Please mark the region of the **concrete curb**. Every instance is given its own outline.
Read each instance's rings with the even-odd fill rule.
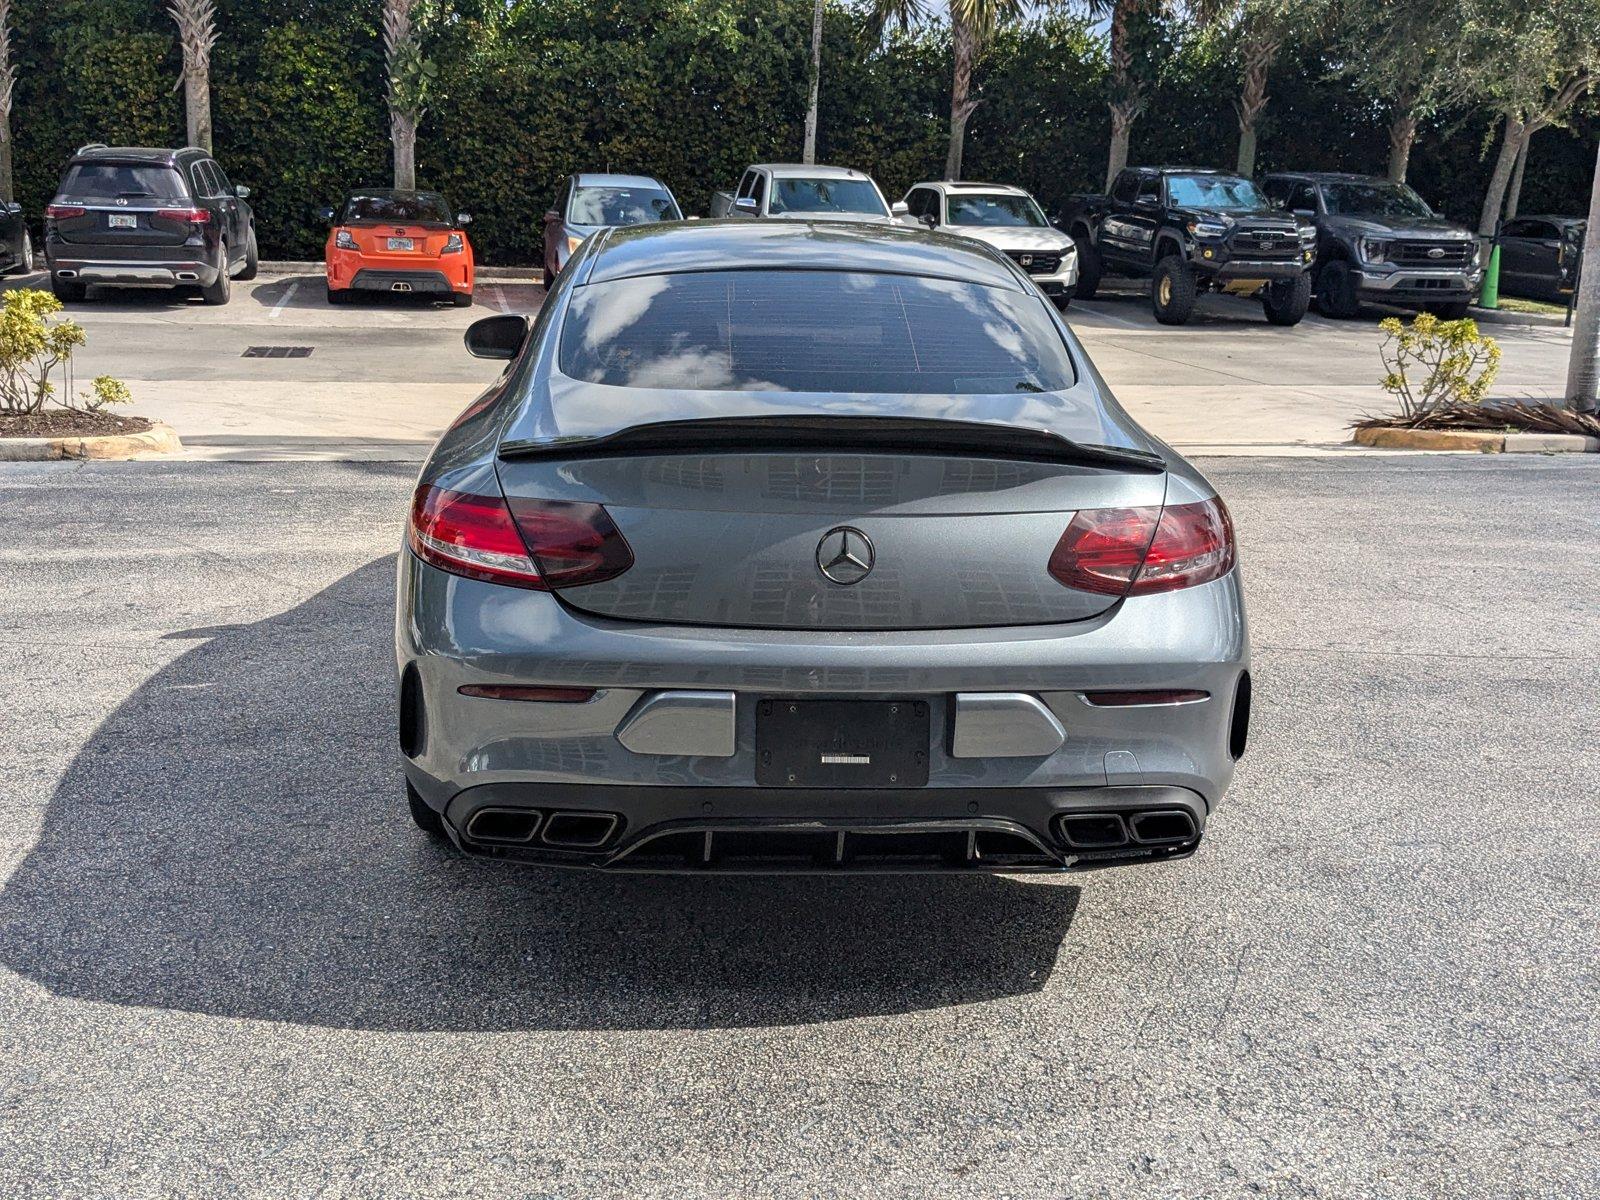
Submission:
[[[1468,316],[1481,324],[1493,324],[1527,326],[1545,326],[1562,327],[1566,324],[1564,315],[1540,313],[1520,313],[1494,309],[1483,309],[1475,306],[1470,309]]]
[[[177,453],[183,449],[180,440],[173,427],[157,421],[151,429],[135,434],[26,438],[0,438],[0,462],[43,461],[71,459],[120,460],[155,454]]]
[[[475,269],[476,279],[495,282],[521,282],[542,283],[542,276],[538,267],[526,266],[496,267],[479,265]],[[324,276],[325,264],[321,260],[311,261],[281,261],[262,261],[257,265],[260,275],[275,277],[309,275]]]
[[[1446,450],[1487,453],[1600,453],[1600,438],[1581,435],[1534,433],[1501,433],[1492,431],[1407,429],[1368,427],[1356,430],[1352,440],[1356,444],[1374,448],[1437,451]]]

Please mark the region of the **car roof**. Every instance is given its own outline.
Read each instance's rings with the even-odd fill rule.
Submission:
[[[870,178],[865,173],[855,169],[825,165],[814,165],[787,163],[753,163],[751,169],[763,170],[779,177],[859,179],[865,180]]]
[[[1581,217],[1534,213],[1530,214],[1519,213],[1516,217],[1507,218],[1507,223],[1512,220],[1542,220],[1562,225],[1581,224],[1585,223],[1586,218]]]
[[[346,193],[347,197],[356,195],[382,197],[420,196],[425,195],[442,197],[442,193],[433,189],[400,189],[388,187],[358,187],[349,188]]]
[[[96,160],[100,159],[118,161],[142,161],[162,163],[170,163],[185,153],[204,154],[202,150],[192,147],[172,148],[135,147],[131,146],[118,147],[101,145],[81,147],[72,157],[73,162]]]
[[[1130,167],[1129,170],[1140,173],[1161,174],[1177,173],[1239,177],[1237,172],[1217,168],[1197,167],[1178,165],[1162,165],[1158,166],[1150,166]]]
[[[926,181],[911,185],[912,188],[925,187],[943,191],[948,194],[963,191],[982,193],[994,193],[1024,196],[1028,195],[1027,190],[1014,185],[968,181]]]
[[[1267,178],[1289,178],[1307,180],[1320,183],[1325,182],[1343,182],[1382,183],[1389,182],[1386,177],[1372,174],[1326,171],[1276,171],[1267,173]]]
[[[575,183],[579,186],[651,187],[668,190],[660,180],[653,177],[641,175],[600,172],[581,172],[574,175]]]
[[[895,274],[957,280],[1012,290],[1024,290],[1025,284],[1014,266],[984,245],[967,239],[881,224],[869,225],[835,220],[812,222],[801,220],[768,221],[714,220],[688,223],[655,223],[610,229],[592,239],[594,248],[578,281],[578,285],[641,276],[705,271],[826,269]]]

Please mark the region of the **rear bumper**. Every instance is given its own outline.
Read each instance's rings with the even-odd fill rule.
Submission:
[[[220,271],[215,262],[202,261],[189,257],[157,262],[146,259],[123,261],[98,257],[78,257],[51,253],[48,257],[49,270],[54,277],[65,281],[110,286],[153,287],[208,286],[216,282]]]
[[[675,787],[593,787],[569,784],[504,784],[478,786],[456,795],[443,810],[447,829],[458,846],[470,854],[542,865],[622,871],[808,873],[983,871],[1061,871],[1188,856],[1199,846],[1207,811],[1197,794],[1176,787],[1026,788],[966,788],[848,791]]]
[[[327,285],[334,290],[354,289],[368,291],[408,291],[447,295],[453,292],[471,292],[473,285],[473,268],[470,256],[464,252],[433,258],[423,258],[417,255],[376,255],[334,250],[326,259]]]

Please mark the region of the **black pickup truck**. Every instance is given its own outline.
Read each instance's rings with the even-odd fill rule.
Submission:
[[[1378,177],[1339,173],[1282,172],[1265,176],[1260,189],[1276,205],[1314,223],[1318,231],[1315,289],[1320,310],[1330,317],[1357,317],[1362,301],[1424,308],[1448,320],[1464,317],[1482,282],[1480,243],[1470,231],[1439,216],[1410,187]]]
[[[1268,321],[1280,325],[1298,324],[1309,308],[1316,227],[1272,206],[1249,179],[1216,170],[1174,167],[1124,169],[1115,179],[1109,196],[1076,197],[1060,220],[1077,245],[1079,261],[1078,298],[1091,298],[1103,274],[1150,278],[1154,315],[1163,324],[1183,324],[1189,319],[1199,293],[1211,291],[1261,300]]]

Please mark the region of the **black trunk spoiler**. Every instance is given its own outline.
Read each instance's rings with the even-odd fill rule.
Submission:
[[[640,424],[600,436],[502,442],[498,452],[504,459],[629,457],[665,453],[767,452],[878,453],[993,458],[1089,466],[1157,474],[1166,470],[1165,459],[1152,451],[1077,442],[1052,431],[993,423],[917,417],[786,416],[690,419]]]

